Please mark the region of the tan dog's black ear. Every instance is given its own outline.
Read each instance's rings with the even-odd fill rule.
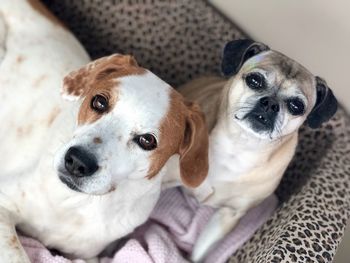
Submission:
[[[338,106],[337,100],[332,91],[327,84],[326,81],[316,75],[316,89],[317,95],[316,102],[314,107],[310,113],[307,118],[307,122],[309,126],[314,129],[321,127],[322,123],[328,121],[336,113]]]
[[[188,107],[189,113],[186,119],[186,127],[184,137],[181,145],[179,150],[180,158],[180,170],[181,178],[184,184],[190,187],[197,187],[203,182],[206,177],[208,173],[208,148],[209,140],[208,131],[204,115],[201,111],[199,106],[195,103],[188,103]]]
[[[236,40],[228,42],[225,46],[223,52],[223,56],[221,64],[221,70],[224,76],[228,77],[236,74],[240,69],[245,62],[250,58],[262,52],[269,50],[269,47],[261,43],[248,39],[239,39],[241,40]]]
[[[65,77],[63,81],[63,87],[61,93],[63,97],[72,100],[76,100],[80,98],[85,96],[88,91],[90,86],[89,84],[91,80],[98,78],[102,78],[104,75],[119,71],[127,67],[134,66],[138,66],[136,61],[131,55],[126,55],[114,54],[114,55],[103,57],[87,64],[87,65],[77,70],[72,72]]]

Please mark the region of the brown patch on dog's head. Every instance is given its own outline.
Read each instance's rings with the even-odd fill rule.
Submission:
[[[40,14],[45,17],[54,24],[57,25],[61,26],[64,28],[66,28],[66,26],[55,16],[48,10],[44,4],[43,4],[38,0],[27,0],[30,6],[36,11]]]
[[[174,90],[171,94],[171,98],[170,107],[167,114],[162,121],[160,129],[160,135],[158,147],[151,156],[152,163],[149,170],[148,178],[151,178],[157,174],[171,156],[177,153],[180,155],[180,170],[181,178],[184,184],[190,187],[196,187],[200,185],[206,177],[208,172],[208,132],[204,115],[197,104],[185,102],[182,96]]]
[[[136,61],[132,56],[117,54],[101,58],[93,62],[78,70],[71,73],[64,78],[64,83],[62,93],[64,96],[76,99],[84,98],[78,116],[78,124],[91,123],[99,119],[103,114],[98,113],[91,109],[91,102],[95,95],[103,95],[108,101],[108,111],[104,112],[104,114],[110,112],[113,108],[117,101],[118,94],[117,90],[118,82],[117,78],[130,75],[139,75],[145,73],[145,69],[139,67]]]

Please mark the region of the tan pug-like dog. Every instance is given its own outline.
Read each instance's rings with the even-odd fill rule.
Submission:
[[[210,131],[211,129],[209,155],[210,165],[208,178],[194,193],[199,200],[208,205],[219,208],[201,234],[195,246],[192,256],[193,261],[200,261],[210,248],[220,239],[233,229],[239,220],[249,209],[258,204],[268,196],[273,193],[294,154],[298,139],[298,129],[305,122],[312,128],[317,128],[334,115],[337,109],[337,101],[332,92],[323,80],[315,76],[298,63],[278,52],[269,49],[266,45],[248,40],[231,41],[225,46],[222,63],[222,73],[230,79],[224,79],[216,77],[205,77],[195,80],[181,88],[180,92],[188,99],[198,101],[205,113]]]

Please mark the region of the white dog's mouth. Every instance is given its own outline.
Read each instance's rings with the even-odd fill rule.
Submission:
[[[59,177],[60,180],[71,189],[78,192],[82,192],[72,178],[66,175],[60,174]]]
[[[94,195],[99,196],[103,195],[108,194],[116,190],[117,186],[114,184],[108,187],[105,191],[103,190],[97,191],[99,190],[88,191],[90,190],[84,190],[84,184],[83,179],[78,178],[74,178],[70,175],[68,175],[64,172],[59,172],[59,176],[58,176],[61,182],[65,184],[67,187],[74,191],[90,195]],[[89,183],[90,187],[93,184],[99,184],[97,183],[91,182]]]

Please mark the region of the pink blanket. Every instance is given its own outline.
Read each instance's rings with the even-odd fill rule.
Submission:
[[[209,207],[199,205],[194,198],[190,197],[178,188],[174,188],[168,190],[163,193],[148,222],[137,229],[128,239],[122,248],[116,251],[113,258],[101,258],[100,262],[103,263],[173,263],[188,262],[187,258],[199,233],[214,211]],[[271,215],[276,208],[278,202],[276,196],[273,195],[269,197],[258,206],[250,210],[240,221],[237,227],[223,240],[214,248],[209,253],[205,260],[208,263],[212,262],[223,263],[246,241],[251,237],[254,233]],[[83,260],[75,260],[71,261],[60,256],[53,256],[42,244],[35,240],[22,236],[20,238],[23,245],[32,262],[39,263],[83,263]]]

